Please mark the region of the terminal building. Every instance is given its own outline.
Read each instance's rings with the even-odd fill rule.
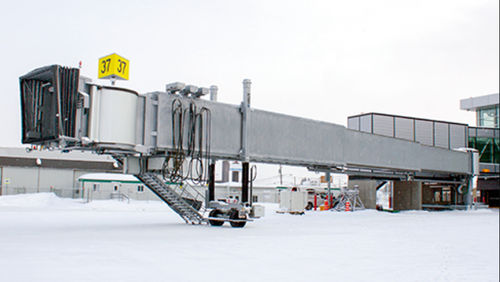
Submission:
[[[481,201],[492,206],[500,207],[500,126],[500,108],[499,110],[500,93],[493,94],[463,99],[460,102],[460,109],[468,111],[474,111],[476,114],[476,127],[469,127],[468,132],[468,146],[477,149],[480,154],[480,173],[478,181],[478,189],[480,193],[479,197]]]
[[[411,141],[430,146],[451,150],[456,150],[462,148],[472,148],[477,150],[479,154],[479,166],[480,174],[477,182],[476,201],[492,206],[500,207],[500,162],[499,93],[460,100],[460,109],[476,112],[477,126],[471,126],[467,124],[377,113],[367,113],[348,117],[348,128],[363,132]],[[458,185],[423,181],[421,191],[415,192],[414,203],[408,205],[414,208],[445,208],[463,205],[463,193]],[[361,187],[361,195],[367,207],[375,207],[376,195],[376,190],[388,187],[380,182],[365,183]],[[392,192],[391,199],[396,199],[397,193]],[[350,182],[360,184],[354,180]]]

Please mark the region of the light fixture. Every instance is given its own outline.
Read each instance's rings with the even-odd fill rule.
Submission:
[[[185,83],[179,82],[174,82],[166,85],[166,91],[172,94],[176,94],[175,93],[180,91],[184,89],[185,87]]]
[[[191,95],[189,94],[194,94],[198,91],[198,87],[193,85],[186,85],[182,91],[181,90],[181,94],[185,95],[186,96]]]
[[[206,95],[210,93],[210,89],[209,88],[201,87],[196,91],[197,92],[193,94],[196,98],[200,98],[202,96]]]

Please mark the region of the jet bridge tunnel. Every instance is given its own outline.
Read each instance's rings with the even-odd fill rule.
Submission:
[[[111,155],[124,162],[125,173],[156,172],[174,181],[187,178],[199,182],[208,180],[210,164],[221,159],[241,160],[245,163],[256,162],[303,166],[313,170],[342,173],[361,178],[393,179],[422,181],[427,180],[467,183],[473,175],[473,158],[471,152],[449,150],[400,139],[376,135],[348,129],[340,125],[250,108],[250,80],[244,80],[243,101],[241,105],[232,105],[201,98],[210,90],[176,83],[167,85],[166,90],[141,94],[129,89],[98,85],[85,78],[79,76],[78,70],[54,65],[34,70],[20,78],[22,110],[22,142],[66,150],[88,150]],[[248,181],[248,171],[244,175]]]

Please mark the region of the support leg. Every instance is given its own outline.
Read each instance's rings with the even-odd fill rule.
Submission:
[[[243,203],[244,204],[249,202],[249,163],[247,162],[243,162],[242,165],[242,194],[241,203]]]
[[[208,201],[214,201],[215,199],[215,161],[214,161],[209,164],[209,169],[208,190]]]

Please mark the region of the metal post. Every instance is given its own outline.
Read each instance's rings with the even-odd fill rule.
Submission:
[[[254,165],[250,168],[249,183],[249,205],[252,206],[253,206],[253,181],[255,180],[256,174],[256,166]]]
[[[279,168],[280,183],[281,187],[283,184],[282,170],[282,166],[280,163]]]
[[[208,193],[208,201],[214,201],[215,199],[215,161],[212,161],[212,162],[209,166]]]
[[[209,166],[209,173],[208,194],[208,202],[216,200],[215,199],[215,166],[216,160],[211,158]],[[214,85],[213,84],[210,88],[210,100],[215,102],[216,100],[217,102],[217,97],[218,87]]]
[[[243,162],[242,165],[242,194],[241,203],[248,203],[249,193],[249,163],[247,162]]]
[[[215,101],[213,102],[217,101],[218,87],[214,85],[210,86],[210,101]]]
[[[466,210],[471,210],[472,208],[472,199],[473,181],[473,177],[469,177],[467,185],[467,192],[465,195],[465,200]]]
[[[41,170],[40,166],[38,166],[37,175],[37,193],[40,193],[40,170]]]
[[[248,161],[247,149],[248,137],[248,110],[250,107],[250,99],[251,79],[243,79],[243,101],[241,107],[242,118],[241,135],[241,146],[240,153],[244,161]]]
[[[331,189],[331,179],[330,172],[326,172],[326,176],[325,177],[327,178],[328,198],[328,208],[329,210],[332,205],[331,200],[332,200]]]
[[[251,80],[249,79],[244,79],[243,82],[244,92],[243,101],[243,105],[246,107],[250,107],[251,95]]]

